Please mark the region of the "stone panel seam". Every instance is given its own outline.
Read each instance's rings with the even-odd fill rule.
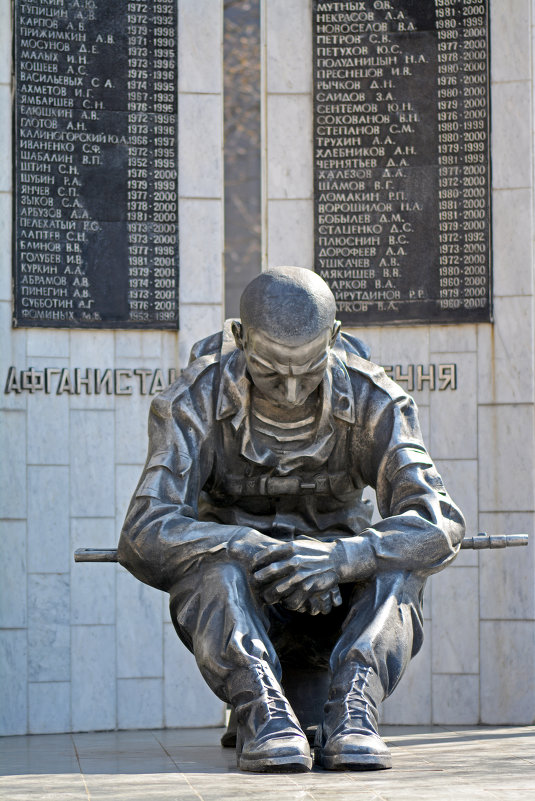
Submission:
[[[79,515],[70,515],[69,518],[71,520],[87,520],[85,519],[94,520],[115,520],[115,518],[108,515],[91,515],[90,517],[86,517]]]
[[[71,579],[71,574],[69,570],[68,577],[68,583],[69,587],[68,598],[69,643],[69,693],[68,697],[69,711],[69,730],[72,731],[73,727],[73,712],[72,689],[72,676],[73,662],[72,649],[73,645],[72,640],[72,602]],[[69,529],[68,533],[69,543],[69,547],[72,540],[71,522],[69,518]],[[70,499],[70,476],[69,474],[68,487],[68,496]],[[70,431],[70,414],[69,416],[69,433]]]
[[[85,623],[78,622],[74,623],[70,623],[71,627],[82,628],[89,627],[93,628],[98,627],[104,627],[111,628],[115,627],[115,623]],[[44,575],[50,575],[49,573]]]
[[[432,617],[429,619],[428,634],[424,633],[424,636],[429,636],[430,644],[430,714],[431,725],[435,724],[434,694],[434,674],[432,665],[433,665],[433,639]],[[424,621],[425,623],[425,616]]]
[[[28,572],[26,569],[26,575],[25,579],[26,585],[26,624],[25,628],[26,636],[26,733],[30,732],[30,698],[29,665],[30,644],[29,639],[29,625],[30,615],[29,592],[29,579]],[[26,567],[28,567],[30,555],[29,552],[29,541],[27,519],[26,517],[26,540],[25,544],[26,560]],[[27,490],[28,488],[28,468],[26,468],[26,472]]]
[[[481,710],[482,706],[481,699],[481,584],[480,557],[478,552],[477,557],[477,607],[478,617],[477,636],[478,640],[477,644],[478,680],[478,695],[477,722],[481,721]],[[478,471],[479,469],[479,415],[476,408],[475,412],[476,414],[477,437],[478,437],[476,448],[478,456]],[[479,491],[477,491],[478,523],[480,511],[479,506]]]
[[[454,673],[456,672],[433,671],[433,676],[443,676],[441,675],[448,676],[479,676],[479,672],[460,672]]]
[[[513,406],[519,408],[525,407],[529,409],[533,408],[533,402],[522,401],[522,402],[511,401],[507,402],[494,403],[490,402],[488,403],[482,402],[478,403],[478,408],[495,408],[497,409],[504,406],[509,407]]]
[[[500,507],[499,509],[493,508],[479,508],[478,510],[479,514],[516,514],[514,513],[523,514],[533,514],[534,509],[520,509],[516,508],[512,509],[505,509]]]
[[[101,407],[86,407],[75,405],[77,406],[71,406],[69,410],[73,411],[86,413],[93,412],[109,412],[113,413],[117,410],[117,406]],[[52,465],[50,466],[66,466],[65,462],[64,464]]]
[[[30,621],[29,574],[27,569],[26,574],[26,608],[27,612],[26,631],[26,733],[30,733],[30,672],[29,668],[30,664],[30,641],[29,637]],[[28,504],[26,499],[26,566],[28,567],[30,563],[30,551],[27,519],[28,521]],[[25,474],[26,482],[26,497],[29,489],[28,443],[28,438],[26,434],[26,446],[25,450],[26,466]],[[28,423],[28,407],[26,406],[25,411],[25,426],[27,435]],[[25,352],[28,359],[28,340],[26,336],[25,348]]]
[[[278,202],[293,202],[298,201],[302,202],[304,201],[309,202],[313,202],[313,196],[301,197],[295,197],[268,197],[268,201],[271,202],[275,201]],[[343,329],[347,329],[346,325]]]
[[[453,462],[476,462],[478,458],[474,457],[473,458],[467,457],[444,457],[435,459],[436,463]],[[419,406],[419,408],[425,408],[420,406]]]
[[[475,450],[476,460],[476,477],[477,485],[475,489],[476,509],[476,515],[478,531],[481,530],[480,521],[480,496],[479,487],[481,482],[480,449],[480,430],[479,423],[480,417],[479,413],[480,403],[480,382],[476,380],[476,390],[475,403],[473,409],[476,438],[476,446]],[[478,646],[478,670],[477,693],[477,723],[481,720],[481,622],[480,573],[479,567],[480,563],[479,553],[476,553],[477,581],[477,612],[478,624],[477,628]],[[476,376],[479,375],[480,361],[480,336],[481,326],[476,326],[475,332],[477,352],[475,362]],[[491,291],[494,292],[494,267],[492,259],[493,255],[491,251],[491,260],[492,282]],[[490,236],[493,243],[494,231],[494,226],[491,218],[491,225]],[[489,141],[489,155],[492,160],[492,141]],[[492,108],[490,109],[489,118],[489,126],[491,121]],[[492,171],[490,177],[492,194]],[[492,213],[492,200],[491,202],[491,215]],[[489,326],[494,325],[489,322]],[[492,103],[492,94],[490,98]]]
[[[61,467],[65,468],[70,466],[70,462],[56,463],[47,463],[28,461],[27,463],[27,467],[33,467],[31,468],[40,467]]]
[[[531,84],[531,78],[527,78],[521,78],[510,80],[491,80],[491,86],[500,85],[508,85],[513,84],[511,85],[522,84]]]
[[[70,571],[27,571],[27,575],[38,576],[70,576]]]
[[[194,301],[190,302],[185,302],[181,303],[181,307],[196,307],[198,306],[203,307],[209,306],[217,308],[221,306],[221,302],[197,302]]]
[[[499,294],[495,293],[494,296],[495,299],[502,299],[506,300],[511,299],[528,299],[533,297],[533,292],[526,292],[528,293],[506,295],[504,294]]]
[[[490,622],[495,622],[526,623],[535,623],[535,617],[518,617],[514,618],[510,617],[504,618],[497,617],[489,618],[482,616],[481,618],[481,622],[489,623]]]
[[[117,677],[121,681],[132,681],[157,680],[161,680],[163,677],[163,673],[159,675],[141,676],[129,676]]]

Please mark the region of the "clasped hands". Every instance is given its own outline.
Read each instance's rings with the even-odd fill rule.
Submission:
[[[231,554],[246,566],[251,575],[252,581],[265,603],[270,604],[279,603],[291,610],[313,614],[327,614],[342,603],[339,585],[347,568],[345,552],[338,542],[328,542],[303,536],[288,542],[281,542],[251,529],[246,535],[232,539],[229,550]]]

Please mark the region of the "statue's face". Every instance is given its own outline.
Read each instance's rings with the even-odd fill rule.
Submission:
[[[279,406],[294,407],[303,404],[319,385],[325,373],[333,333],[331,329],[326,329],[310,342],[297,344],[276,342],[260,330],[248,329],[243,344],[243,348],[249,373],[253,382],[264,396]]]

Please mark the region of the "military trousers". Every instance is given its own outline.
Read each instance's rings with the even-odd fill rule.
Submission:
[[[243,566],[221,552],[204,556],[183,575],[170,592],[171,616],[179,637],[193,654],[204,678],[214,693],[224,701],[230,703],[229,686],[234,672],[266,662],[280,682],[284,665],[308,670],[329,668],[335,684],[337,676],[359,668],[370,668],[378,676],[385,698],[394,690],[410,660],[420,649],[423,639],[422,597],[426,577],[405,571],[380,572],[365,582],[341,585],[342,604],[326,615],[311,615],[285,609],[281,604],[265,605]]]

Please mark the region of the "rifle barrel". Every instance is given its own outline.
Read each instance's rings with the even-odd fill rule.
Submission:
[[[471,549],[475,550],[486,549],[497,549],[511,547],[528,546],[528,534],[490,535],[484,532],[472,537],[465,537],[460,544],[461,549]]]
[[[117,562],[118,558],[117,549],[104,549],[82,548],[74,551],[74,562]]]
[[[464,538],[461,543],[460,548],[476,550],[485,549],[499,549],[509,547],[527,546],[529,539],[527,534],[493,535],[489,535],[485,533],[480,533],[475,536]],[[74,556],[74,562],[118,562],[118,558],[117,549],[80,548],[75,551]]]

